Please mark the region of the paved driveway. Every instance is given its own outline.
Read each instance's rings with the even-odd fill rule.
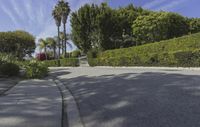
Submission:
[[[83,122],[86,127],[200,127],[200,71],[179,70],[173,69],[168,70],[160,69],[141,69],[119,68],[69,68],[67,69],[53,69],[51,74],[57,75],[60,79],[73,94],[79,107]]]

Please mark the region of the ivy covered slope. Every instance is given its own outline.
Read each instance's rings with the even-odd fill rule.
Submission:
[[[89,58],[89,64],[92,66],[172,66],[193,67],[199,67],[200,65],[200,33],[195,33],[197,34],[193,34],[173,39],[143,45],[134,47],[119,49],[106,51],[97,55],[97,58]]]

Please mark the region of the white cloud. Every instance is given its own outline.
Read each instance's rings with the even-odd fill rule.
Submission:
[[[176,1],[171,1],[171,2],[165,5],[161,6],[157,8],[154,9],[156,10],[161,10],[166,11],[170,11],[170,10],[175,8],[188,1],[190,0],[174,0]]]
[[[32,5],[31,0],[24,0],[25,9],[27,9],[25,11],[27,15],[28,19],[29,26],[30,25],[35,21],[34,18],[35,20],[34,15],[36,15],[32,12],[37,9],[35,7],[33,11],[33,9],[31,5],[31,3]]]
[[[21,10],[16,2],[16,0],[11,0],[10,3],[11,1],[11,5],[12,5],[15,12],[18,16],[19,18],[24,19],[24,14],[22,10]]]
[[[12,13],[10,9],[8,9],[5,5],[4,6],[2,2],[0,5],[0,7],[4,12],[11,20],[14,24],[16,28],[18,25],[19,27],[19,23],[18,23],[16,18],[14,14]]]
[[[149,2],[142,6],[144,8],[151,9],[157,6],[158,6],[163,3],[169,0],[154,0],[150,2]]]

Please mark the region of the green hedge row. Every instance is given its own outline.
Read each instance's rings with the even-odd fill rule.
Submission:
[[[118,49],[114,50],[109,50],[102,53],[101,54],[99,57],[104,58],[106,58],[118,56],[127,56],[129,57],[134,55],[135,54],[149,54],[156,53],[171,52],[182,51],[191,50],[200,49],[200,33],[196,33],[198,34],[193,34],[185,36],[178,38],[168,40],[159,42],[152,43],[134,47]]]
[[[200,67],[200,50],[192,50],[194,51],[188,50],[190,51],[182,51],[163,53],[159,54],[133,55],[132,57],[128,56],[124,56],[110,57],[106,59],[102,58],[90,58],[88,62],[89,62],[90,66],[161,66],[180,67]]]
[[[44,61],[44,64],[45,62],[46,66],[51,67],[60,67],[58,66],[64,67],[71,66],[69,67],[74,67],[79,66],[79,60],[75,58],[69,58],[67,59],[53,60]]]
[[[200,33],[196,33],[198,34],[194,34],[164,41],[154,43],[145,45],[128,48],[112,50],[109,50],[99,54],[96,59],[89,58],[89,64],[92,66],[145,66],[188,66],[186,67],[193,66],[199,66],[198,60],[200,59],[199,53],[200,45]]]

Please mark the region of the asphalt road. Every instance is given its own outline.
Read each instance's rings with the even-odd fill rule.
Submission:
[[[200,127],[200,71],[181,70],[171,69],[142,69],[120,68],[91,68],[83,67],[81,68],[53,69],[51,70],[52,74],[57,76],[66,86],[71,91],[77,102],[83,122],[86,127]]]

